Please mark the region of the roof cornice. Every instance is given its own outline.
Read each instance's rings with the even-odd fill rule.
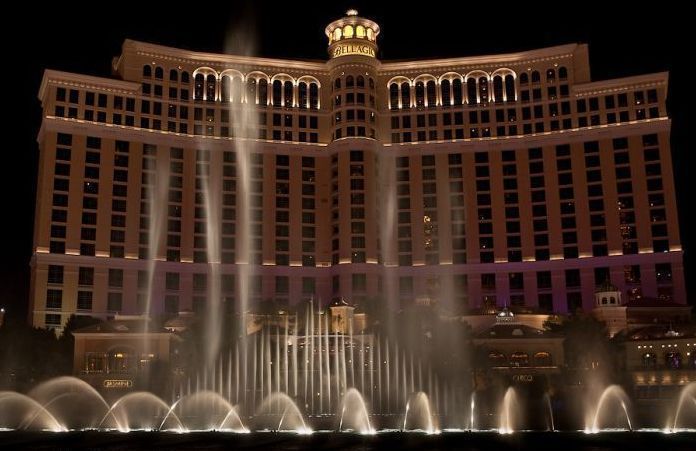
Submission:
[[[38,98],[43,101],[48,84],[55,84],[69,87],[86,88],[114,93],[135,94],[140,88],[140,84],[132,82],[109,78],[93,76],[47,69],[44,72],[38,94]]]
[[[131,50],[140,55],[183,63],[190,63],[204,65],[216,65],[220,66],[235,65],[243,65],[251,67],[265,66],[281,68],[285,70],[311,71],[329,73],[325,61],[304,61],[245,56],[203,52],[199,52],[126,39],[123,45],[123,51]]]
[[[418,70],[438,68],[444,68],[456,66],[475,66],[509,64],[515,64],[532,63],[547,60],[571,57],[577,49],[586,44],[568,44],[553,47],[513,53],[493,55],[486,55],[414,61],[394,61],[396,62],[383,61],[380,70],[381,72]]]
[[[669,76],[668,72],[653,73],[627,77],[610,79],[580,84],[573,85],[572,89],[575,94],[581,95],[608,93],[613,91],[622,90],[653,87],[661,85],[667,85]]]

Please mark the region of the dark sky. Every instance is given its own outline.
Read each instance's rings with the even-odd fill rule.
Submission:
[[[320,7],[308,2],[215,2],[161,3],[141,2],[51,2],[49,7],[29,1],[4,17],[17,23],[3,28],[6,95],[12,101],[5,103],[4,144],[0,181],[4,195],[0,255],[0,307],[5,307],[10,315],[26,315],[38,152],[36,138],[40,121],[40,106],[36,97],[44,68],[108,76],[112,57],[118,55],[124,39],[129,38],[193,50],[221,52],[231,40],[234,49],[234,29],[256,37],[254,55],[287,58],[326,59],[324,27],[352,6],[381,25],[380,59],[425,59],[518,51],[575,42],[589,43],[593,80],[661,71],[670,71],[668,108],[673,119],[673,153],[683,246],[686,251],[688,290],[692,294],[696,288],[696,261],[691,257],[696,241],[688,232],[695,227],[687,213],[691,206],[686,171],[693,168],[694,156],[687,147],[686,128],[693,118],[687,111],[687,105],[693,103],[692,88],[687,88],[687,67],[693,54],[693,24],[687,11],[669,2],[628,3],[624,7],[612,6],[613,2],[515,2],[512,8],[501,2],[414,2],[415,8],[404,2],[352,1],[322,2]]]

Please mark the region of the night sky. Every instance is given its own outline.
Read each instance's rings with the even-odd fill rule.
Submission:
[[[693,49],[693,27],[688,12],[669,2],[649,2],[654,11],[637,2],[627,3],[628,12],[609,2],[515,2],[512,8],[501,2],[418,2],[413,9],[404,2],[334,1],[315,6],[308,2],[208,2],[168,3],[142,2],[54,2],[50,7],[39,3],[13,7],[13,14],[5,14],[5,21],[16,21],[16,27],[3,27],[5,84],[10,100],[5,102],[3,163],[0,167],[3,199],[0,269],[0,304],[13,316],[26,316],[38,153],[36,140],[42,112],[36,95],[45,68],[109,77],[112,57],[119,55],[122,42],[127,38],[198,51],[222,52],[235,47],[234,29],[256,37],[254,56],[326,60],[325,26],[352,7],[381,25],[379,58],[384,59],[425,59],[512,52],[576,42],[589,43],[592,80],[597,80],[662,71],[670,71],[668,110],[673,120],[672,144],[682,244],[686,252],[687,288],[695,305],[696,273],[694,219],[687,216],[691,206],[687,173],[696,159],[687,147],[688,104],[693,102],[693,88],[687,89],[688,68]]]

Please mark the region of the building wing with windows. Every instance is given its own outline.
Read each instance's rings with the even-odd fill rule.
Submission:
[[[209,281],[208,218],[220,233],[215,258],[221,265],[221,296],[232,309],[241,287],[237,280],[239,263],[252,264],[249,298],[290,304],[312,296],[326,303],[340,295],[359,305],[371,299],[393,299],[397,304],[432,299],[455,311],[506,304],[559,313],[592,308],[595,286],[610,280],[628,302],[645,297],[684,304],[686,299],[669,141],[670,121],[666,111],[667,73],[592,82],[587,44],[571,44],[517,53],[443,59],[393,62],[377,60],[379,25],[351,11],[326,27],[329,57],[326,61],[284,60],[197,52],[126,40],[109,78],[46,70],[39,92],[43,110],[39,137],[40,157],[32,265],[30,317],[33,325],[61,328],[73,313],[105,317],[143,312],[149,298],[155,315],[205,309]],[[236,153],[242,141],[252,150],[242,163]],[[239,225],[243,215],[249,222],[248,232]]]

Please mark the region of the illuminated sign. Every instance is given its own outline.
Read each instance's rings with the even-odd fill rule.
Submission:
[[[518,375],[513,375],[512,379],[516,382],[533,382],[534,379],[533,375],[525,374],[522,374]]]
[[[103,387],[106,388],[129,388],[133,387],[133,381],[131,380],[104,380],[103,383]]]
[[[363,44],[342,44],[336,46],[332,51],[332,57],[334,58],[342,56],[351,55],[363,55],[373,57],[375,57],[375,52],[374,48],[369,45]]]

